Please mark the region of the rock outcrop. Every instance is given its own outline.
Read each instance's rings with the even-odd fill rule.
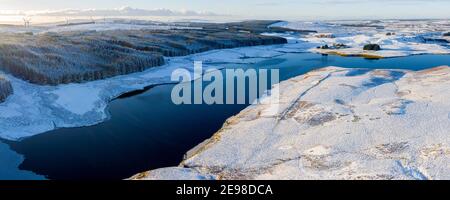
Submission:
[[[181,56],[216,49],[261,45],[283,44],[288,42],[285,38],[259,35],[263,30],[270,31],[268,26],[276,21],[255,21],[229,24],[194,24],[188,29],[154,30],[123,30],[62,32],[54,33],[50,32],[32,35],[24,33],[1,33],[0,48],[0,69],[5,71],[17,77],[33,83],[54,85],[64,83],[91,81],[104,78],[141,71],[153,67],[165,64],[164,56]],[[244,32],[240,29],[251,30]]]
[[[376,51],[382,50],[381,49],[380,45],[376,44],[366,44],[368,45],[364,45],[363,50],[367,50]]]
[[[341,43],[336,43],[331,46],[327,45],[320,46],[316,48],[320,49],[341,49],[350,48],[346,45]]]
[[[450,92],[450,68],[445,66],[422,71],[348,69],[333,67],[325,68],[285,81],[273,88],[280,90],[279,103],[264,104],[276,99],[272,97],[263,100],[263,104],[252,105],[227,121],[222,129],[210,139],[189,152],[179,167],[160,169],[137,175],[134,179],[218,179],[450,179],[450,101]]]
[[[0,76],[0,103],[4,101],[7,97],[13,93],[13,89],[9,81],[1,75]]]

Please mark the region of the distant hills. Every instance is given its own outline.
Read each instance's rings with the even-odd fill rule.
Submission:
[[[188,10],[177,11],[163,8],[159,9],[150,9],[152,10],[144,9],[133,8],[128,6],[120,8],[112,9],[86,9],[82,10],[74,9],[43,11],[0,11],[0,16],[5,15],[11,15],[38,16],[71,17],[85,16],[100,17],[106,16],[110,17],[137,16],[217,16],[219,15],[211,12],[200,12],[196,11]]]

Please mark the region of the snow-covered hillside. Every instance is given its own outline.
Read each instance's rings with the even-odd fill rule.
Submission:
[[[96,20],[74,20],[63,22],[37,25],[28,27],[24,27],[23,25],[4,25],[0,24],[0,33],[23,33],[44,34],[50,32],[56,33],[56,32],[79,31],[99,31],[122,30],[159,30],[182,29],[199,29],[199,27],[190,27],[186,25],[190,23],[159,22],[153,21],[136,20],[126,19],[98,19]]]
[[[450,136],[450,92],[450,67],[444,66],[422,71],[348,69],[330,67],[311,72],[281,83],[273,89],[280,89],[280,103],[253,105],[227,121],[222,129],[209,140],[187,153],[187,157],[179,167],[160,169],[136,175],[134,179],[326,179],[450,179]]]

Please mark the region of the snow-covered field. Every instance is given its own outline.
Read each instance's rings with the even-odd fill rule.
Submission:
[[[317,30],[318,34],[311,34],[305,37],[290,37],[290,43],[296,44],[300,44],[310,52],[329,54],[335,54],[351,56],[386,57],[395,57],[422,54],[449,54],[450,50],[449,46],[450,38],[442,35],[450,31],[450,20],[407,21],[391,20],[389,21],[366,21],[310,22],[281,22],[272,26],[276,26],[300,30]],[[382,51],[364,51],[363,46],[367,44],[377,44],[381,46]],[[317,49],[317,47],[325,45],[332,46],[335,44],[344,44],[349,48],[333,49]]]
[[[192,27],[184,26],[183,23],[173,23],[169,22],[165,23],[153,22],[152,21],[144,22],[140,20],[136,21],[130,20],[117,20],[107,19],[109,20],[104,20],[88,21],[86,20],[71,22],[67,24],[63,23],[57,23],[38,25],[34,26],[26,27],[19,25],[0,25],[0,32],[18,33],[31,32],[36,34],[48,32],[80,31],[97,31],[120,30],[139,30],[143,29],[150,30],[158,30],[181,29],[198,29],[198,27]]]
[[[227,121],[224,127],[210,139],[189,152],[179,167],[160,169],[136,175],[133,179],[420,179],[450,179],[450,106],[448,89],[450,85],[450,67],[444,66],[423,71],[347,69],[330,67],[308,73],[281,83],[274,87],[280,90],[280,101],[279,105],[267,104],[253,105]],[[274,105],[278,108],[274,114]]]

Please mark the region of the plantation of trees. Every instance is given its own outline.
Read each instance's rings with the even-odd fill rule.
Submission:
[[[1,33],[0,48],[0,70],[32,83],[44,85],[54,85],[67,83],[91,81],[140,71],[165,64],[164,57],[183,56],[215,49],[260,45],[282,44],[287,42],[285,38],[259,35],[265,31],[271,31],[268,27],[274,21],[257,21],[252,22],[225,24],[195,24],[191,26],[202,26],[196,29],[140,30],[77,31],[67,32],[49,32],[38,34],[16,33]]]
[[[0,76],[0,102],[3,102],[9,95],[13,93],[13,89],[9,81],[6,79],[1,75]]]

